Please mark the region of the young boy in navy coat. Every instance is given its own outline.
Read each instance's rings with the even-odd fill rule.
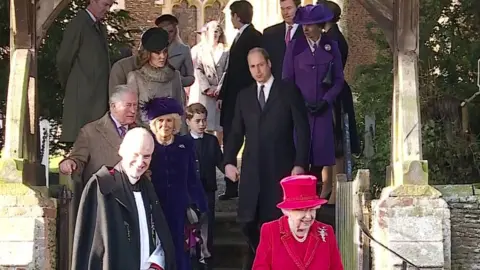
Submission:
[[[213,240],[213,230],[215,219],[215,193],[217,189],[216,176],[216,167],[224,173],[223,155],[218,141],[216,137],[205,132],[207,125],[207,110],[201,103],[193,103],[186,108],[186,121],[190,131],[189,135],[194,139],[195,148],[200,178],[207,196],[208,206],[208,219],[202,222],[201,232],[203,241],[201,248],[201,256],[200,261],[205,264],[210,270],[211,255]]]

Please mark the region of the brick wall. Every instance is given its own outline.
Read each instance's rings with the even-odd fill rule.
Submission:
[[[355,70],[359,65],[370,64],[375,62],[376,48],[374,42],[368,39],[366,25],[373,20],[372,19],[364,8],[355,0],[346,0],[344,4],[344,9],[342,13],[347,16],[342,15],[342,20],[345,20],[345,24],[347,28],[345,32],[347,41],[349,46],[349,55],[346,68],[345,69],[345,76],[348,82],[352,83],[353,81]]]
[[[356,67],[360,65],[374,63],[376,51],[375,44],[367,38],[367,34],[366,25],[372,20],[367,11],[355,0],[338,0],[339,4],[343,7],[343,11],[344,15],[342,24],[346,26],[344,30],[349,46],[349,56],[345,72],[346,80],[352,83]],[[153,26],[156,18],[162,14],[162,6],[155,4],[155,0],[123,0],[125,4],[125,9],[130,12],[135,21],[131,26],[132,29],[146,29]],[[197,24],[197,8],[202,8],[189,5],[189,1],[183,0],[176,3],[175,6],[171,7],[172,13],[178,16],[180,21],[180,34],[183,40],[191,46],[196,43],[197,35],[193,32],[202,26]],[[223,7],[220,1],[215,0],[205,7],[204,19],[206,23],[212,19],[224,20]],[[135,37],[138,43],[139,33]],[[315,1],[310,1],[304,1],[305,4]],[[255,7],[257,2],[252,1]],[[167,4],[171,1],[163,1]],[[268,0],[277,2],[279,0]],[[272,22],[268,24],[273,24],[277,22]],[[191,4],[196,1],[190,1]]]
[[[155,21],[162,13],[162,6],[155,4],[155,0],[125,0],[125,10],[129,11],[134,20],[134,22],[130,25],[129,29],[140,30],[134,36],[136,43],[138,43],[141,33],[147,29],[155,26]]]

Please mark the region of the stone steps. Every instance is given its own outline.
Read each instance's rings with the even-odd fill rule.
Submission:
[[[241,269],[245,253],[248,247],[242,234],[240,225],[236,221],[236,212],[217,212],[216,215],[215,231],[213,252],[214,256],[214,261],[213,263],[214,269]]]

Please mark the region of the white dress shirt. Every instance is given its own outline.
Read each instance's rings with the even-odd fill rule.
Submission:
[[[261,83],[257,82],[257,98],[259,97],[261,86],[264,85],[264,88],[265,102],[267,102],[269,95],[274,79],[273,75],[271,75],[271,76],[265,83]]]
[[[154,252],[150,255],[150,241],[149,230],[143,199],[141,192],[134,192],[134,196],[138,214],[139,221],[140,237],[140,270],[148,270],[151,264],[153,263],[165,269],[165,255],[160,240],[156,236],[156,248]],[[151,222],[153,223],[153,219]]]
[[[314,47],[315,43],[317,45],[317,49],[319,48],[320,38],[316,41],[310,40],[312,39],[307,38],[307,41],[312,52],[314,52]]]
[[[199,139],[203,138],[203,134],[201,134],[199,135],[191,131],[190,133],[193,139]]]
[[[233,40],[234,44],[239,38],[244,31],[250,24],[247,24],[243,25],[239,30],[238,28],[237,36],[236,34],[234,41]]]
[[[111,118],[115,124],[116,128],[117,128],[117,132],[121,131],[120,130],[120,127],[124,126],[123,127],[125,128],[125,132],[129,131],[128,130],[128,125],[121,125],[119,121],[115,119],[115,117],[114,116],[110,114]]]
[[[296,32],[299,25],[298,24],[295,24],[291,25],[292,27],[290,34],[290,40],[292,40],[295,33]],[[286,23],[285,22],[286,27],[285,34],[285,38],[288,32],[288,28],[290,25]]]

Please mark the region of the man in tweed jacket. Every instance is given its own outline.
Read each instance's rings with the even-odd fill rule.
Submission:
[[[71,152],[59,165],[60,172],[67,175],[78,174],[82,180],[83,186],[90,178],[96,172],[103,166],[115,166],[121,159],[118,154],[118,150],[124,136],[127,131],[135,126],[138,103],[138,99],[136,91],[131,89],[125,85],[120,85],[115,88],[115,92],[111,95],[109,103],[110,110],[104,116],[97,120],[89,123],[82,127],[78,135]]]

